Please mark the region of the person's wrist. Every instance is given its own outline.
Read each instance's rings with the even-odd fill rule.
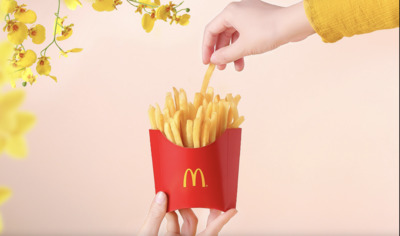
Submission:
[[[286,43],[291,42],[295,42],[300,41],[315,33],[315,32],[310,23],[307,17],[305,10],[303,6],[303,2],[301,2],[282,9],[283,13],[282,14],[282,22],[283,24],[282,29],[286,39]]]

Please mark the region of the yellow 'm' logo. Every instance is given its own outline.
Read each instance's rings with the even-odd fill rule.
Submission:
[[[187,173],[189,172],[191,173],[192,183],[193,186],[196,186],[196,177],[198,172],[199,172],[201,177],[202,183],[202,187],[206,187],[204,174],[203,173],[201,169],[199,168],[196,169],[194,173],[189,167],[185,172],[184,177],[183,183],[183,187],[186,187],[187,185]]]

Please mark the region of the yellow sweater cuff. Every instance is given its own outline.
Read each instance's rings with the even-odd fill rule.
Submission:
[[[354,35],[367,33],[378,30],[399,27],[399,0],[304,0],[304,7],[309,21],[314,29],[321,37],[324,42],[335,42],[344,37],[350,37]]]

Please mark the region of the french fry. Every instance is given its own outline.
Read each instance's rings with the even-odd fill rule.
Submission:
[[[221,100],[219,94],[214,97],[214,101],[219,102]]]
[[[184,115],[183,114],[181,117],[180,131],[182,139],[183,144],[186,148],[188,145],[187,138],[187,134],[186,129],[187,121],[182,119]],[[184,112],[182,112],[182,114],[186,113]]]
[[[210,130],[211,122],[209,118],[206,118],[204,121],[201,137],[201,147],[203,147],[209,144],[210,136]]]
[[[186,92],[182,89],[180,89],[179,94],[179,98],[180,110],[183,110],[183,119],[185,122],[188,118],[187,113],[188,115],[188,108]]]
[[[196,109],[197,110],[202,104],[204,96],[200,93],[196,93],[194,99],[194,103],[193,101],[194,106]]]
[[[187,147],[192,148],[194,147],[193,142],[193,120],[187,120],[186,127],[186,133]]]
[[[233,120],[235,121],[238,120],[239,116],[238,112],[237,105],[234,103],[232,107]]]
[[[157,128],[158,129],[163,133],[164,133],[164,116],[162,115],[161,110],[158,104],[156,104],[155,116]]]
[[[177,111],[180,110],[180,105],[179,92],[174,86],[173,89],[175,102],[175,106]]]
[[[207,99],[204,98],[202,102],[203,110],[206,110],[208,106],[208,102]]]
[[[168,108],[165,107],[163,110],[164,121],[167,120],[169,120],[170,117]]]
[[[194,120],[196,116],[197,109],[195,107],[192,103],[189,103],[189,119]]]
[[[234,102],[236,106],[237,107],[239,103],[240,99],[241,101],[241,96],[240,95],[236,95],[234,98]]]
[[[209,103],[210,103],[213,101],[214,93],[214,89],[212,87],[208,87],[210,88],[207,88],[206,94],[206,98]]]
[[[201,89],[201,94],[205,95],[206,91],[206,90],[208,87],[209,82],[213,72],[215,68],[215,65],[210,63],[203,80],[203,83]]]
[[[196,119],[199,118],[201,123],[203,120],[203,110],[201,105],[197,111],[196,115]]]
[[[199,148],[200,146],[200,140],[201,124],[201,120],[200,118],[196,118],[194,121],[193,130],[193,147],[195,148]]]
[[[178,130],[178,131],[180,130],[181,122],[181,114],[182,114],[180,110],[178,111],[174,114],[174,115],[173,119]]]
[[[224,110],[225,108],[223,104],[222,105],[222,101],[220,101],[218,107],[218,115],[217,132],[217,138],[222,134],[224,113],[225,112]]]
[[[150,105],[149,110],[148,108],[148,113],[150,120],[152,130],[153,129],[157,129],[157,126],[155,116],[155,109],[154,107]]]
[[[169,91],[166,96],[166,106],[164,107],[167,107],[169,111],[169,116],[172,117],[173,117],[176,111],[176,110],[172,96],[172,95]]]
[[[173,143],[175,143],[174,137],[171,130],[170,123],[166,121],[164,124],[164,132],[168,140],[172,142]]]
[[[238,128],[244,121],[244,116],[241,116],[232,124],[232,128]]]
[[[222,105],[223,109],[221,113],[220,134],[218,135],[222,135],[226,129],[227,127],[228,111],[228,103],[225,101],[221,101],[220,106],[221,107]]]
[[[225,102],[226,101],[230,103],[234,101],[234,99],[232,95],[232,93],[228,93],[225,98]]]
[[[227,122],[227,127],[229,128],[232,123],[233,117],[233,108],[234,104],[233,102],[227,105],[229,105],[228,115]]]
[[[210,130],[209,134],[210,132],[210,143],[211,143],[215,142],[216,138],[217,124],[217,112],[213,112],[211,116],[211,121]]]
[[[209,102],[206,110],[206,112],[205,115],[206,113],[205,117],[211,119],[212,110],[213,106],[213,104],[211,101],[210,104]]]
[[[170,119],[169,123],[170,123],[171,128],[172,132],[175,142],[176,145],[183,147],[182,138],[181,140],[180,132],[178,128],[174,119]]]

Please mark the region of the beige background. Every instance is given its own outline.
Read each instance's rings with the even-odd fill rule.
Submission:
[[[334,44],[323,44],[317,34],[303,42],[284,46],[272,52],[247,58],[245,71],[238,73],[230,66],[224,72],[216,71],[210,83],[222,96],[229,92],[242,94],[240,112],[247,118],[244,124],[237,208],[239,213],[223,230],[223,235],[282,234],[351,234],[398,235],[399,161],[398,131],[399,111],[399,30],[394,29],[346,39]],[[153,33],[147,34],[141,29],[140,19],[126,3],[117,11],[110,13],[100,13],[92,11],[88,4],[74,12],[62,9],[62,16],[67,12],[71,21],[75,23],[74,35],[62,44],[65,48],[84,47],[83,53],[60,59],[55,48],[51,49],[53,72],[59,79],[58,85],[45,76],[32,87],[27,87],[28,97],[23,109],[34,111],[38,118],[37,127],[29,134],[30,154],[26,160],[16,161],[4,156],[0,157],[0,184],[12,187],[15,195],[2,209],[6,228],[5,235],[59,235],[132,235],[139,229],[147,212],[154,190],[148,133],[147,107],[156,102],[163,103],[164,94],[174,86],[186,89],[190,97],[199,90],[206,67],[201,63],[201,43],[204,26],[230,1],[190,1],[184,5],[191,7],[192,22],[186,28],[157,22]],[[30,7],[37,10],[39,23],[51,28],[56,4],[54,0],[25,0]],[[206,210],[196,210],[200,219],[199,230],[204,228]],[[296,1],[273,1],[280,4],[289,5]]]

